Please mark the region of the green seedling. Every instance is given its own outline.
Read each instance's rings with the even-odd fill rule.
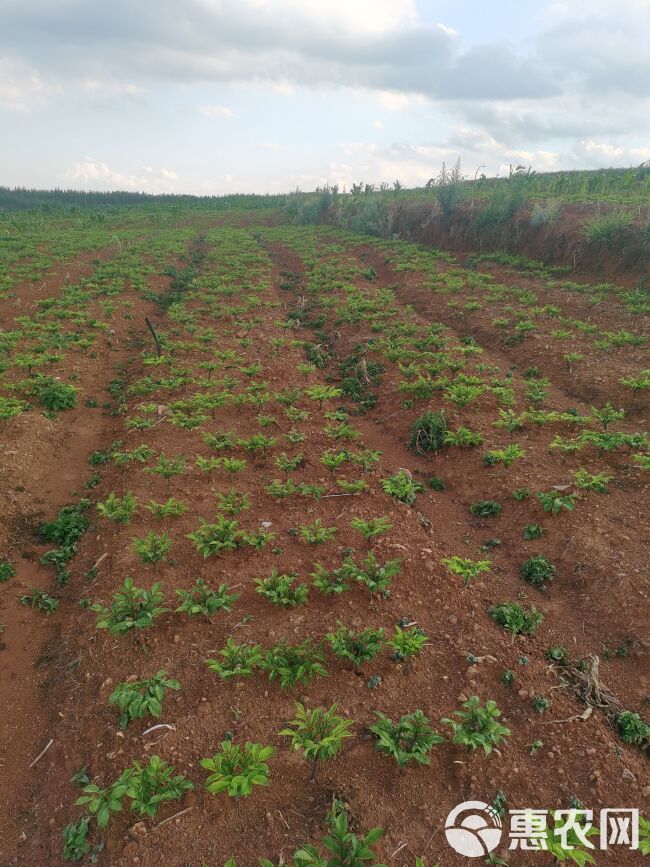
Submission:
[[[205,782],[205,789],[214,795],[225,791],[229,796],[237,798],[249,796],[256,785],[268,785],[269,769],[267,762],[275,753],[274,747],[248,742],[241,748],[228,740],[221,742],[221,750],[211,758],[202,759],[200,763],[201,767],[211,772]]]
[[[336,714],[337,706],[333,704],[329,709],[317,708],[309,711],[303,704],[296,702],[296,717],[278,734],[291,738],[291,745],[293,750],[301,750],[307,760],[311,762],[311,781],[316,783],[318,762],[333,757],[340,751],[344,739],[351,736],[350,728],[354,722]]]
[[[381,713],[377,713],[378,722],[368,728],[377,739],[376,747],[379,751],[393,757],[400,768],[404,768],[410,761],[423,765],[431,765],[429,754],[434,745],[444,743],[444,738],[432,729],[427,718],[420,709],[403,716],[395,723],[388,717]]]
[[[238,677],[250,677],[255,669],[262,663],[262,651],[259,645],[247,644],[237,644],[232,637],[228,637],[225,648],[219,651],[220,660],[206,659],[205,663],[211,670],[219,674],[222,679],[229,680]]]
[[[127,681],[118,684],[109,697],[108,703],[112,706],[116,706],[120,712],[120,728],[125,729],[131,721],[149,716],[159,718],[161,714],[164,696],[167,689],[180,690],[180,683],[176,680],[168,678],[165,670],[160,670],[151,678],[139,681]]]
[[[197,578],[193,587],[189,590],[178,589],[174,592],[181,599],[181,604],[174,610],[178,613],[184,613],[190,616],[203,616],[209,621],[213,613],[220,611],[231,612],[234,602],[239,598],[240,594],[230,594],[226,583],[222,583],[216,591],[209,587],[202,578]]]
[[[487,756],[500,743],[502,739],[510,736],[511,731],[498,722],[501,712],[493,700],[488,700],[483,707],[478,696],[473,696],[462,705],[462,709],[454,712],[455,719],[445,718],[440,721],[451,727],[453,734],[452,742],[467,747],[471,752],[481,747]]]

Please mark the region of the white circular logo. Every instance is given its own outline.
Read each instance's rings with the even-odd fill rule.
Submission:
[[[470,858],[485,857],[499,845],[502,834],[502,826],[501,819],[498,813],[492,806],[480,801],[466,801],[455,807],[448,815],[445,825],[445,831],[448,842],[453,849],[460,854]],[[468,814],[462,818],[463,812]]]

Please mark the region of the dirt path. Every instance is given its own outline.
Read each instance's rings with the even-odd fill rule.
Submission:
[[[74,602],[62,598],[56,612],[49,615],[19,603],[20,596],[35,588],[52,592],[53,568],[40,564],[40,557],[54,545],[42,541],[38,529],[42,521],[54,519],[59,509],[82,497],[92,470],[87,461],[91,453],[108,447],[121,425],[101,406],[112,398],[107,389],[111,380],[132,368],[132,350],[128,345],[134,334],[146,334],[144,315],[152,315],[153,305],[142,302],[137,292],[126,288],[120,295],[121,301],[133,304],[133,319],[118,317],[110,331],[97,342],[92,356],[76,354],[63,360],[56,371],[65,377],[73,376],[82,396],[74,409],[60,413],[56,419],[47,419],[39,412],[24,413],[6,423],[2,432],[5,445],[0,472],[3,484],[0,535],[3,554],[16,563],[16,574],[5,587],[0,608],[0,621],[3,625],[0,677],[0,706],[8,710],[0,716],[0,741],[4,746],[0,761],[0,858],[10,858],[36,827],[34,810],[39,798],[40,781],[50,748],[55,746],[65,683],[79,662],[65,653],[62,636]],[[102,250],[85,254],[56,272],[62,283],[48,279],[24,293],[20,291],[14,308],[16,317],[36,310],[39,299],[56,296],[60,287],[93,274],[90,262],[107,260],[109,252]],[[87,398],[93,398],[94,407],[85,406]],[[2,324],[11,327],[6,314]],[[45,748],[43,757],[35,761]]]

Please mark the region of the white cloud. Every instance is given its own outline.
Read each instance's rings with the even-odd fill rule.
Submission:
[[[125,95],[130,96],[138,96],[144,92],[143,88],[131,82],[123,82],[90,78],[84,78],[81,82],[81,89],[89,93],[111,96]]]
[[[581,142],[584,148],[587,153],[595,153],[603,155],[610,159],[621,157],[624,153],[624,149],[621,147],[606,143],[593,141],[594,140],[586,140]]]
[[[403,112],[430,104],[422,95],[406,93],[397,91],[382,91],[377,91],[376,96],[379,103],[384,109],[395,112]]]
[[[122,172],[111,169],[105,162],[86,156],[83,161],[74,163],[72,167],[66,171],[65,178],[70,181],[92,190],[113,190],[140,191],[153,193],[176,192],[179,178],[177,173],[164,167],[157,170],[150,166],[145,166],[141,170],[144,174]]]
[[[43,102],[49,94],[59,89],[50,85],[46,85],[42,78],[32,69],[21,64],[11,62],[6,59],[0,58],[0,108],[23,113],[28,113]]]
[[[271,0],[238,0],[238,3],[255,11],[272,15],[284,20],[301,19],[318,28],[326,27],[336,29],[346,33],[377,35],[389,32],[399,27],[416,23],[417,13],[415,0],[349,0]],[[207,8],[215,8],[215,0],[204,0]]]
[[[228,107],[219,105],[211,105],[207,106],[201,106],[197,109],[206,117],[213,118],[231,119],[235,117],[234,111]]]
[[[479,97],[488,99],[520,95],[539,96],[554,93],[558,86],[534,58],[519,58],[508,45],[486,45],[463,51],[456,33],[446,26],[426,24],[417,15],[416,0],[239,0],[235,3],[222,0],[161,0],[156,4],[133,4],[128,0],[115,0],[100,7],[85,0],[28,0],[8,6],[0,36],[0,50],[23,56],[71,82],[83,76],[101,79],[116,76],[137,84],[170,81],[180,83],[231,82],[273,83],[280,87],[351,87],[440,99]]]

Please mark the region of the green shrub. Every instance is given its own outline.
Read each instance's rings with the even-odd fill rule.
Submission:
[[[363,480],[358,480],[354,482],[350,482],[343,479],[336,479],[337,485],[346,493],[353,495],[368,490],[368,484]]]
[[[185,613],[191,616],[203,615],[209,621],[213,613],[221,610],[230,613],[233,603],[239,598],[240,594],[229,594],[227,584],[223,583],[215,590],[209,587],[202,578],[197,578],[193,587],[189,590],[177,589],[176,593],[182,601],[180,605],[174,610],[178,613]]]
[[[320,854],[318,848],[307,843],[294,853],[295,867],[386,867],[374,861],[373,845],[380,839],[384,832],[381,828],[374,828],[361,838],[348,829],[348,819],[344,809],[335,802],[328,817],[329,833],[322,839],[322,847],[329,853],[324,859]],[[273,867],[272,863],[262,861],[259,867]],[[424,865],[416,863],[416,867],[424,867]]]
[[[531,701],[533,708],[536,712],[541,714],[546,712],[552,704],[551,700],[543,696],[535,696]]]
[[[538,492],[536,496],[544,511],[557,517],[562,510],[573,511],[575,507],[575,502],[577,498],[577,494],[564,495],[554,491],[548,492]]]
[[[425,489],[423,484],[414,481],[411,475],[407,470],[401,469],[395,475],[381,480],[381,486],[383,491],[403,503],[410,506],[414,504],[417,494]]]
[[[605,431],[613,421],[620,421],[625,418],[625,409],[615,409],[611,402],[609,399],[602,409],[598,409],[598,407],[592,406],[591,411],[592,416],[599,422]]]
[[[256,589],[259,594],[264,596],[274,604],[286,607],[293,607],[300,604],[306,604],[308,600],[309,588],[306,584],[293,585],[297,577],[296,573],[282,574],[273,569],[271,575],[267,578],[255,578]]]
[[[547,583],[552,580],[556,572],[556,567],[550,562],[546,556],[542,554],[538,554],[524,562],[521,567],[521,576],[527,581],[539,589],[544,589]]]
[[[37,396],[42,406],[48,411],[53,412],[74,408],[77,402],[77,393],[79,389],[73,386],[58,382],[51,378],[47,377],[39,378],[37,385]]]
[[[107,628],[111,634],[121,634],[134,629],[146,628],[152,626],[158,616],[169,610],[161,605],[165,599],[158,582],[153,584],[151,590],[135,587],[132,577],[127,577],[124,582],[122,588],[115,592],[110,608],[97,604],[91,605],[91,610],[99,614],[96,627],[100,629]]]
[[[25,402],[14,398],[0,397],[0,421],[7,421],[21,414],[27,407]]]
[[[200,763],[201,767],[211,772],[206,780],[205,785],[208,792],[215,794],[225,791],[232,797],[245,797],[251,794],[255,785],[268,785],[269,771],[267,760],[275,754],[274,747],[248,742],[242,747],[237,746],[231,741],[222,741],[221,752],[215,754],[212,758],[202,759]]]
[[[91,851],[91,846],[87,839],[89,829],[90,817],[84,817],[77,823],[68,825],[62,830],[62,835],[64,843],[63,856],[65,860],[72,861],[76,861],[80,860]]]
[[[479,446],[483,441],[483,437],[480,433],[473,431],[469,428],[461,426],[455,431],[446,430],[443,441],[445,445],[461,448],[473,448]]]
[[[74,548],[78,540],[91,524],[85,514],[90,504],[89,500],[83,499],[75,506],[67,506],[60,509],[56,519],[41,525],[38,532],[45,540],[53,542],[64,548]]]
[[[167,480],[174,476],[183,474],[186,466],[186,458],[180,456],[172,457],[168,457],[164,454],[160,454],[155,465],[151,467],[146,467],[145,471],[149,473],[158,475]]]
[[[250,500],[248,494],[241,494],[237,491],[229,491],[225,494],[217,490],[217,512],[224,512],[228,515],[238,515],[250,508]]]
[[[493,517],[498,516],[501,512],[501,505],[497,502],[493,500],[483,500],[475,503],[470,506],[470,510],[471,514],[480,517]]]
[[[409,448],[419,453],[424,453],[437,450],[443,445],[446,428],[446,420],[443,412],[427,410],[423,415],[413,422],[410,429],[408,444]]]
[[[187,534],[187,538],[193,542],[198,552],[205,558],[212,556],[220,556],[223,551],[230,550],[235,550],[245,544],[245,533],[239,529],[237,521],[229,520],[220,515],[216,523],[209,523],[200,517],[200,528],[192,533]]]
[[[492,564],[490,560],[483,560],[475,561],[455,555],[450,558],[443,558],[440,562],[447,567],[448,571],[452,574],[461,576],[466,587],[470,581],[477,579],[479,575],[490,571]]]
[[[152,755],[147,764],[143,765],[136,761],[124,773],[120,779],[127,783],[126,796],[132,799],[131,810],[142,816],[154,817],[162,804],[181,798],[185,792],[193,789],[194,785],[182,775],[174,775],[174,769],[156,755]]]
[[[232,637],[228,637],[225,648],[219,651],[219,655],[223,659],[206,659],[205,663],[211,670],[219,674],[222,679],[227,680],[237,677],[249,677],[262,662],[262,653],[260,645],[246,644],[237,644]]]
[[[115,523],[121,523],[128,524],[130,520],[137,508],[137,501],[133,493],[129,491],[120,499],[113,490],[108,496],[106,501],[97,503],[96,507],[100,515]]]
[[[111,451],[110,456],[111,461],[118,466],[125,466],[133,462],[144,463],[150,459],[154,454],[153,449],[145,444],[143,444],[127,452]]]
[[[472,402],[484,392],[484,388],[482,385],[457,382],[448,386],[445,390],[445,397],[459,407],[463,408]]]
[[[0,559],[0,583],[5,582],[12,578],[16,576],[16,570],[13,564],[9,560],[5,559]]]
[[[447,169],[446,164],[443,162],[440,174],[434,179],[428,180],[427,187],[433,189],[436,198],[444,215],[449,217],[462,197],[462,187],[464,179],[461,169],[460,157],[456,162],[451,169]]]
[[[333,539],[337,531],[337,527],[323,527],[321,519],[316,519],[312,525],[305,525],[300,527],[300,533],[303,539],[309,544],[319,544]]]
[[[394,637],[387,642],[392,651],[390,658],[396,662],[411,658],[419,653],[428,640],[426,633],[416,625],[404,628],[397,624]]]
[[[650,726],[642,719],[638,713],[634,713],[630,711],[622,711],[617,718],[617,726],[622,740],[631,744],[640,745],[650,741]]]
[[[369,590],[371,597],[375,594],[379,594],[385,597],[389,594],[389,589],[392,578],[399,574],[401,560],[397,558],[381,564],[377,559],[374,552],[370,551],[367,556],[362,562],[361,566],[357,566],[351,557],[345,559],[342,570],[345,576],[365,585]]]
[[[479,697],[475,695],[462,704],[462,710],[454,711],[454,715],[458,719],[443,718],[441,722],[451,727],[453,734],[453,743],[462,745],[473,751],[480,747],[487,755],[491,753],[493,748],[498,745],[503,738],[510,736],[511,731],[498,722],[501,712],[493,700],[488,700],[485,706],[481,706]]]
[[[156,534],[152,530],[143,537],[134,537],[132,541],[134,549],[143,564],[154,564],[164,560],[171,547],[172,543],[171,539],[167,533]]]
[[[278,680],[281,688],[292,688],[299,683],[306,683],[317,676],[327,676],[327,671],[324,666],[324,658],[321,646],[306,638],[301,644],[291,645],[283,642],[267,650],[259,664],[260,668],[266,672],[270,681]]]
[[[41,611],[47,614],[53,613],[58,607],[59,601],[46,592],[37,588],[32,588],[29,594],[22,595],[19,599],[20,603],[24,605],[28,605]]]
[[[391,529],[392,526],[388,517],[384,516],[379,518],[373,518],[366,520],[359,518],[353,518],[350,522],[351,528],[360,532],[366,541],[370,541],[374,537],[381,535]]]
[[[156,517],[160,519],[167,518],[179,517],[186,512],[187,506],[183,502],[171,497],[164,503],[159,503],[151,499],[144,507]]]
[[[531,540],[541,538],[544,532],[543,528],[539,524],[533,523],[525,526],[522,533],[524,540]]]
[[[324,568],[321,563],[315,563],[314,570],[310,575],[314,586],[319,590],[326,595],[338,595],[350,589],[346,582],[349,576],[349,570],[345,567],[336,568],[329,571]]]
[[[395,723],[388,717],[378,712],[378,722],[368,728],[377,737],[376,746],[377,750],[393,757],[401,769],[411,761],[424,765],[430,765],[429,753],[434,745],[443,743],[444,739],[430,727],[429,721],[422,711],[418,709],[412,713],[402,716],[400,720]]]
[[[340,624],[335,632],[329,633],[325,636],[335,656],[350,663],[353,670],[358,671],[363,664],[372,660],[380,651],[384,643],[384,628],[375,629],[368,627],[359,632],[355,632]]]
[[[609,248],[613,245],[617,238],[631,226],[633,222],[633,218],[632,214],[621,211],[612,211],[612,212],[593,217],[583,223],[583,234],[587,241]]]
[[[574,481],[577,487],[586,490],[591,490],[603,494],[608,493],[608,483],[612,480],[613,476],[605,473],[592,474],[583,468],[581,468],[574,473]]]
[[[521,634],[534,634],[538,626],[543,622],[544,618],[543,614],[537,611],[535,606],[531,606],[530,611],[526,612],[520,604],[516,603],[505,602],[500,604],[492,606],[488,609],[488,614],[495,622],[514,635]]]
[[[334,757],[341,749],[344,738],[351,737],[349,729],[354,722],[336,714],[337,704],[332,705],[328,710],[317,708],[309,711],[303,704],[296,702],[296,718],[289,723],[279,734],[291,738],[291,745],[293,750],[302,750],[306,759],[312,762],[311,778],[312,782],[316,782],[317,770],[317,763],[323,759]]]
[[[504,467],[508,468],[516,460],[520,458],[525,454],[525,450],[515,442],[503,448],[489,451],[483,456],[483,464],[486,466],[493,466],[497,464],[502,463]]]
[[[151,678],[139,681],[127,681],[118,684],[109,697],[109,705],[116,706],[120,712],[120,728],[125,729],[131,720],[142,719],[149,715],[157,718],[161,715],[164,696],[167,689],[180,690],[180,682],[168,678],[165,670],[160,670]]]
[[[128,789],[128,783],[120,777],[117,781],[107,787],[103,788],[91,783],[83,787],[83,795],[76,800],[75,804],[85,806],[90,814],[95,817],[98,827],[102,829],[107,827],[112,813],[121,812],[122,808],[122,800]]]
[[[556,662],[564,666],[569,665],[569,653],[567,648],[562,645],[555,645],[547,650],[546,655],[547,659],[553,662]]]

